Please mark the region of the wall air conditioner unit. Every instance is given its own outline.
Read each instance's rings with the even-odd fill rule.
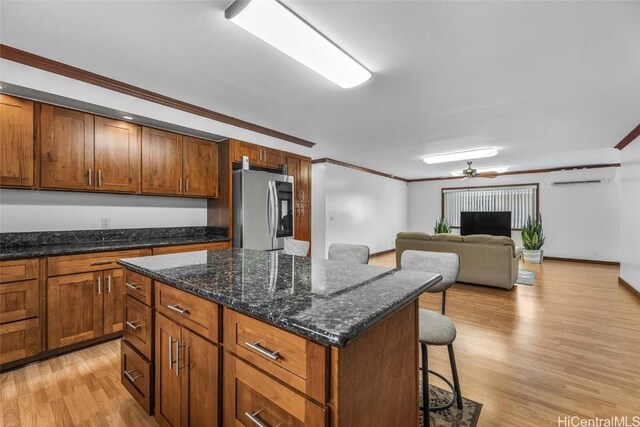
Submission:
[[[554,171],[550,173],[550,181],[552,185],[584,184],[591,183],[599,183],[611,181],[615,179],[615,167],[607,167],[605,168],[579,169],[573,169],[558,171]]]

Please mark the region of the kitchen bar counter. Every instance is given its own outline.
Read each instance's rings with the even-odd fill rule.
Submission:
[[[210,227],[172,227],[168,228],[150,228],[46,232],[0,233],[0,261],[12,260],[98,252],[196,244],[229,241],[226,228]]]
[[[213,250],[119,260],[119,264],[130,270],[249,316],[303,336],[317,343],[343,348],[367,330],[392,313],[418,298],[420,294],[441,280],[441,275],[366,265],[359,265],[306,257],[296,257],[279,253],[240,249]]]

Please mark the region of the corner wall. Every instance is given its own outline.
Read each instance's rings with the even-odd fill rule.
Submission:
[[[326,257],[328,248],[333,243],[363,244],[369,246],[372,254],[395,248],[395,234],[407,229],[408,186],[405,182],[329,163],[319,163],[312,166],[313,203],[312,208],[312,251],[314,257]]]
[[[640,292],[640,251],[638,247],[640,240],[640,140],[636,140],[621,151],[622,158],[620,172],[621,187],[620,234],[620,258],[621,264],[620,277]]]
[[[552,186],[550,173],[545,173],[501,176],[494,179],[472,178],[471,186],[539,183],[539,203],[546,239],[544,250],[545,256],[617,262],[620,258],[619,242],[620,238],[620,168],[616,168],[616,177],[613,181],[600,183]],[[441,215],[441,188],[458,187],[465,185],[457,180],[446,180],[409,183],[409,230],[426,232],[432,235],[435,222]],[[518,246],[522,245],[519,231],[513,231],[512,236]]]

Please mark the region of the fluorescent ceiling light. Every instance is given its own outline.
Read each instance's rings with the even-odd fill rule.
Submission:
[[[296,14],[277,0],[237,0],[225,10],[225,17],[242,28],[315,71],[343,88],[349,88],[357,86],[369,80],[372,76],[371,72],[364,67]]]
[[[498,167],[494,167],[478,168],[476,169],[476,173],[480,174],[487,173],[503,173],[508,172],[509,168],[506,166],[496,166]],[[464,176],[463,170],[458,170],[454,171],[451,171],[451,175],[456,176]]]
[[[128,115],[124,115],[123,118],[127,120],[133,120],[133,117]]]
[[[493,148],[484,148],[480,149],[460,152],[449,153],[438,155],[430,156],[423,158],[423,161],[428,164],[433,164],[474,159],[492,157],[498,154],[497,149]]]

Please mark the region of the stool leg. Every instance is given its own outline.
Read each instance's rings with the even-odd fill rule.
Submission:
[[[463,407],[462,397],[458,375],[454,352],[452,344],[447,345],[448,350],[454,385],[457,396],[457,405],[459,409],[462,409]]]
[[[423,404],[423,409],[424,427],[430,427],[430,410],[429,412],[430,404],[429,384],[428,375],[428,362],[427,345],[421,342],[422,368],[422,382]]]

